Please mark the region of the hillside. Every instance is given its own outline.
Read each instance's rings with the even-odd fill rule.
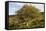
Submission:
[[[44,18],[44,12],[40,12],[39,9],[36,8],[32,6],[24,5],[21,9],[16,12],[18,14],[14,15],[10,15],[9,18],[9,25],[8,29],[19,29],[24,28],[22,29],[26,28],[24,29],[31,28],[43,28],[44,26],[44,21],[45,23]]]

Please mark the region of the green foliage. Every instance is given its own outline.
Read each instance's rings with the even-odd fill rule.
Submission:
[[[44,26],[44,21],[45,23],[44,19],[44,15],[43,17],[44,13],[41,13],[40,10],[32,6],[24,5],[23,8],[22,8],[16,12],[18,13],[13,17],[10,17],[9,15],[9,27],[7,28],[12,29],[16,29],[27,28],[25,29],[30,28],[43,28]]]

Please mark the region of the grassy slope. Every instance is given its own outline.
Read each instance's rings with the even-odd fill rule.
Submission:
[[[17,15],[13,15],[9,16],[9,27],[7,28],[11,29],[15,29],[24,28],[43,28],[44,26],[44,21],[45,23],[44,18],[44,12],[39,12],[37,11],[38,9],[32,7],[31,9],[29,5],[28,7],[26,6],[25,8],[25,6],[17,12],[18,14]],[[23,11],[22,12],[22,10],[23,10]],[[30,11],[31,10],[33,11]],[[35,12],[35,10],[36,10],[36,11]],[[31,14],[31,15],[30,16],[30,14]]]

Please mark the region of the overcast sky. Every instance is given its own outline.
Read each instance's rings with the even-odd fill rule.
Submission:
[[[13,2],[9,2],[9,15],[14,15],[16,13],[14,12],[22,8],[26,3],[19,3]],[[39,9],[40,9],[42,13],[44,10],[44,5],[42,4],[30,4],[33,6],[34,6]],[[29,2],[27,5],[30,5]]]

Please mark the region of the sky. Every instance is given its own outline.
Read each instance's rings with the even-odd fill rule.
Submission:
[[[13,2],[9,2],[9,15],[13,15],[17,14],[16,11],[17,11],[23,7],[26,3],[21,3]],[[42,4],[30,4],[33,6],[34,6],[39,9],[40,9],[42,13],[44,10],[44,5]],[[27,5],[30,5],[29,2]]]
[[[13,15],[17,12],[16,11],[22,8],[23,5],[24,7],[24,3],[20,3],[10,2],[9,5],[9,15]]]

